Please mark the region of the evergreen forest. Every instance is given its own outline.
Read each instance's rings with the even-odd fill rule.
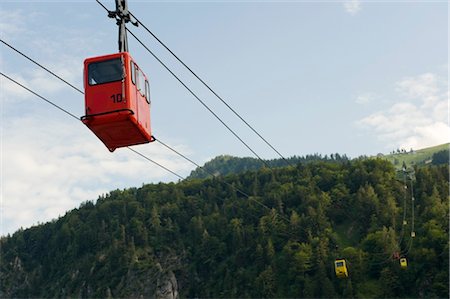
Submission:
[[[113,191],[68,212],[61,218],[1,237],[0,297],[159,298],[425,298],[449,298],[449,164],[417,166],[399,171],[390,162],[380,159],[349,159],[340,156],[322,160],[299,161],[294,166],[250,169],[245,168],[209,178],[191,178],[175,183],[146,184],[141,187]],[[346,259],[349,278],[336,278],[334,264],[336,259]],[[407,268],[402,268],[399,262],[400,257],[407,258]]]

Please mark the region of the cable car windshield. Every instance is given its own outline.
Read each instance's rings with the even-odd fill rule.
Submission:
[[[94,85],[122,80],[123,76],[123,71],[122,60],[119,58],[114,59],[98,62],[94,62],[88,65],[88,79],[89,85]]]
[[[343,267],[344,265],[344,263],[342,262],[336,262],[336,267]]]

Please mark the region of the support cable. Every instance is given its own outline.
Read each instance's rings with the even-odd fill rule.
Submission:
[[[70,112],[65,109],[42,96],[15,80],[1,72],[0,74],[14,83],[19,86],[51,105],[70,116],[78,121],[80,119]],[[169,172],[183,181],[186,178],[182,176],[173,171],[159,163],[155,161],[138,151],[129,147],[126,148],[140,156],[146,160],[152,163]],[[156,139],[159,143],[173,152],[195,165],[204,171],[210,174],[214,177],[214,174],[187,157],[181,153],[172,148],[160,140]],[[247,198],[247,199],[255,201],[256,203],[269,210],[271,210],[268,206],[257,200],[253,198],[249,195],[243,191],[237,188],[228,182],[224,181],[225,184],[232,187],[235,191],[241,194]],[[66,82],[65,80],[53,73],[52,74],[64,82]],[[74,87],[69,82],[68,85]],[[283,219],[288,220],[281,215]],[[46,70],[50,72],[49,70],[43,67]]]
[[[0,74],[14,83],[51,105],[65,113],[78,121],[79,118],[67,110],[61,107],[40,95],[29,88],[6,75],[0,72]],[[16,52],[35,64],[63,82],[83,95],[85,93],[50,70],[2,40],[0,40],[4,44]],[[127,147],[130,150],[150,162],[160,167],[181,179],[184,180],[185,178],[171,170],[134,149]],[[253,201],[264,208],[270,211],[274,210],[274,209],[269,207],[231,184],[223,180],[223,182],[248,199]],[[206,169],[184,155],[173,149],[161,141],[158,140],[160,144],[166,147],[182,157],[215,177],[212,173],[206,170]],[[275,209],[276,214],[278,215],[289,224],[290,220],[285,216],[281,214]],[[153,55],[149,49],[143,45],[141,41],[134,36],[134,34],[127,29],[149,52]],[[249,148],[264,164],[270,168],[260,157]],[[198,100],[209,110],[210,110],[199,98]],[[234,135],[245,144],[236,134]],[[190,89],[181,82],[182,83],[190,92]],[[168,70],[180,81],[169,69]],[[154,57],[162,63],[155,55]],[[306,232],[306,228],[301,228]],[[227,128],[226,124],[221,121]]]
[[[414,238],[415,238],[415,232],[414,227],[415,215],[414,210],[415,204],[415,200],[413,186],[413,173],[410,174],[411,198],[411,219],[412,217],[411,224],[411,230],[410,241],[408,249],[406,253],[405,254],[409,253],[412,247]]]
[[[84,92],[68,82],[50,70],[15,48],[5,42],[1,40],[3,43],[21,55],[40,67],[48,72],[69,86],[76,90],[82,94],[84,94]],[[0,73],[2,75],[23,88],[50,104],[67,114],[76,119],[79,120],[79,118],[73,114],[36,93],[13,79],[2,73]],[[188,161],[214,177],[214,174],[179,152],[169,146],[160,140],[155,138],[159,143],[170,150]],[[149,158],[143,154],[129,147],[127,148],[143,158],[162,168],[176,176],[184,181],[185,178],[172,171],[164,166]],[[256,200],[246,193],[245,192],[226,182],[225,183],[244,196],[256,202],[260,205],[269,210],[271,209],[262,203]]]
[[[229,132],[230,132],[248,149],[263,163],[266,167],[271,168],[267,163],[267,162],[262,159],[246,142],[242,140],[236,132],[232,129],[203,101],[179,78],[176,74],[171,71],[167,65],[162,62],[141,40],[132,32],[127,28],[127,32],[131,34],[153,57],[173,76],[176,80],[204,106],[220,123],[227,128]]]
[[[0,40],[3,44],[7,46],[16,52],[35,64],[48,72],[54,76],[80,93],[84,94],[84,92],[59,76],[47,68],[37,62],[22,52],[18,50],[9,44],[4,41],[0,39]]]
[[[158,163],[151,159],[139,152],[129,147],[127,147],[129,150],[133,152],[147,160],[155,164],[169,172],[176,176],[182,180],[186,179],[185,178],[179,175],[173,171]]]
[[[15,80],[1,72],[0,73],[0,74],[17,85],[21,87],[39,98],[44,101],[70,116],[78,121],[79,121],[79,118],[70,112],[49,100],[35,92],[34,91]],[[141,153],[129,147],[127,147],[128,149],[142,157],[148,161],[160,167],[176,176],[181,179],[185,179],[184,178],[173,171],[164,166],[148,157]]]
[[[77,120],[79,120],[79,118],[70,112],[54,103],[51,101],[38,94],[32,90],[15,80],[1,72],[0,71],[0,75],[1,75],[8,79],[17,85],[18,85],[29,92],[38,97],[42,100],[53,106],[63,112],[76,119]]]
[[[31,93],[75,119],[79,121],[79,118],[65,109],[38,94],[27,87],[8,76],[0,72],[0,74],[14,83]],[[6,45],[21,55],[40,67],[48,72],[57,78],[82,94],[85,93],[79,89],[37,62],[8,44],[2,40],[1,41]],[[138,151],[128,147],[127,148],[131,151],[140,156],[146,160],[158,166],[174,175],[183,180],[186,179],[185,178],[173,171],[159,163],[146,156]],[[186,156],[172,148],[160,140],[156,139],[159,143],[198,167],[204,171],[215,177],[215,175]],[[272,210],[271,208],[229,183],[225,181],[223,181],[226,185],[231,186],[234,190],[238,192],[248,199],[255,202],[264,208],[270,211]],[[276,212],[279,216],[289,224],[290,220],[286,217],[278,212]],[[305,231],[308,231],[304,228],[301,228]]]
[[[155,59],[178,81],[181,85],[199,101],[203,106],[206,109],[231,133],[248,149],[263,163],[266,167],[271,168],[267,163],[267,162],[262,159],[246,142],[244,142],[242,138],[222,120],[212,109],[193,92],[179,77],[150,50],[133,32],[126,28],[126,31],[132,35]],[[98,3],[109,13],[109,10],[98,0],[95,1]]]
[[[212,176],[213,178],[217,176],[212,172],[201,166],[197,163],[192,160],[176,150],[166,144],[157,138],[156,141],[162,145],[176,154],[180,156],[194,165],[198,167],[198,168]],[[248,199],[254,201],[260,205],[268,210],[272,210],[268,206],[257,200],[252,197],[243,191],[222,179],[222,180],[225,184],[233,189],[237,192],[241,194]],[[281,217],[289,223],[290,222],[287,218],[280,214]]]
[[[270,143],[252,126],[234,109],[215,91],[186,64],[164,43],[144,24],[132,13],[130,11],[130,14],[148,33],[160,43],[163,47],[195,77],[216,97],[231,111],[249,128],[274,151],[284,160],[287,164],[292,166],[282,154]],[[98,0],[95,0],[99,3],[103,6]]]
[[[411,231],[411,235],[414,239],[415,235],[414,225],[415,217],[414,209],[415,205],[415,200],[413,186],[413,174],[410,175],[411,189],[411,204],[412,216]]]
[[[398,244],[401,250],[401,244],[403,241],[404,236],[405,232],[406,222],[406,215],[407,215],[406,211],[407,205],[406,205],[408,193],[407,180],[407,173],[406,166],[402,168],[403,176],[403,187],[404,191],[403,202],[403,214],[401,230],[400,236],[398,242]]]
[[[282,154],[273,146],[257,131],[238,113],[202,79],[188,66],[155,35],[140,20],[134,16],[134,14],[128,11],[129,14],[135,19],[137,24],[139,24],[150,34],[175,58],[193,75],[229,109],[260,138],[273,150],[289,165],[292,166]],[[142,46],[144,46],[151,55],[168,71],[212,114],[242,143],[260,160],[264,163],[266,167],[270,168],[270,166],[263,160],[239,137],[202,101],[169,69],[165,64],[136,37],[130,30],[126,29]],[[98,0],[95,1],[109,13],[111,12]]]
[[[242,140],[237,133],[233,130],[203,101],[165,64],[132,32],[129,29],[125,28],[127,32],[131,34],[166,70],[190,93],[224,126],[268,168],[271,169],[267,162],[262,159],[247,143]],[[151,34],[182,64],[216,96],[248,126],[275,151],[279,154],[288,165],[290,165],[284,157],[254,129],[213,90],[182,61],[164,44],[143,24],[130,12],[126,10],[136,21],[134,25],[140,24]],[[188,161],[214,177],[215,175],[184,155],[170,147],[161,141],[155,138],[159,143],[185,159]],[[258,201],[250,197],[249,195],[226,182],[225,183],[249,199],[253,200],[264,207],[270,210],[270,208]],[[95,1],[104,8],[108,13],[108,17],[112,13],[98,0]],[[287,218],[282,215],[279,215],[287,221],[290,222]]]
[[[36,65],[40,67],[72,88],[82,94],[84,94],[84,92],[55,73],[42,65],[27,55],[12,46],[1,39],[0,41],[4,44]],[[158,142],[198,167],[203,170],[207,172],[213,176],[215,175],[207,171],[201,166],[185,156],[171,148],[158,139],[157,140]],[[6,77],[15,83],[19,85],[25,89],[46,101],[48,101],[26,87],[10,78],[6,76]],[[51,102],[48,102],[52,105],[78,119],[76,116],[58,106]],[[174,75],[196,98],[198,98],[188,87],[184,85],[184,83],[179,80],[177,76],[174,74],[166,67],[166,69]],[[164,66],[165,66],[149,49],[148,51]],[[209,110],[211,110],[203,102],[199,99],[200,102]],[[256,153],[254,154],[262,161],[263,161],[266,166],[269,167]],[[248,197],[248,195],[238,190],[239,192]],[[137,39],[131,31],[130,33]],[[243,142],[239,137],[235,135],[238,138]],[[106,9],[100,2],[99,3]],[[211,111],[216,117],[216,115]],[[175,175],[179,177],[176,173]],[[144,47],[146,46],[142,44]]]
[[[55,73],[34,60],[27,55],[12,46],[4,41],[0,39],[1,42],[16,52],[43,69],[69,86],[80,93],[84,95],[84,92]],[[0,72],[0,74],[21,87],[60,110],[72,117],[78,120],[80,119],[73,114],[49,100],[43,97],[22,84],[18,82],[10,77]],[[141,153],[129,147],[126,147],[130,150],[147,160],[171,173],[181,179],[185,179],[183,177],[174,172],[162,165],[153,160]]]

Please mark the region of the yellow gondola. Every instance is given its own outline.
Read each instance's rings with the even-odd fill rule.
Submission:
[[[335,272],[337,277],[340,278],[344,278],[348,277],[348,272],[345,259],[336,259],[335,262]]]
[[[401,258],[400,260],[400,264],[401,268],[406,269],[407,267],[407,259],[405,258]]]

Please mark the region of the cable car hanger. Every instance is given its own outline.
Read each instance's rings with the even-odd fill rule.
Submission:
[[[128,43],[127,36],[126,23],[131,22],[132,25],[138,27],[139,23],[136,21],[133,22],[131,19],[131,15],[128,9],[127,0],[115,0],[116,6],[116,11],[108,11],[108,17],[116,19],[116,23],[119,27],[118,34],[118,42],[119,52],[128,52]]]

